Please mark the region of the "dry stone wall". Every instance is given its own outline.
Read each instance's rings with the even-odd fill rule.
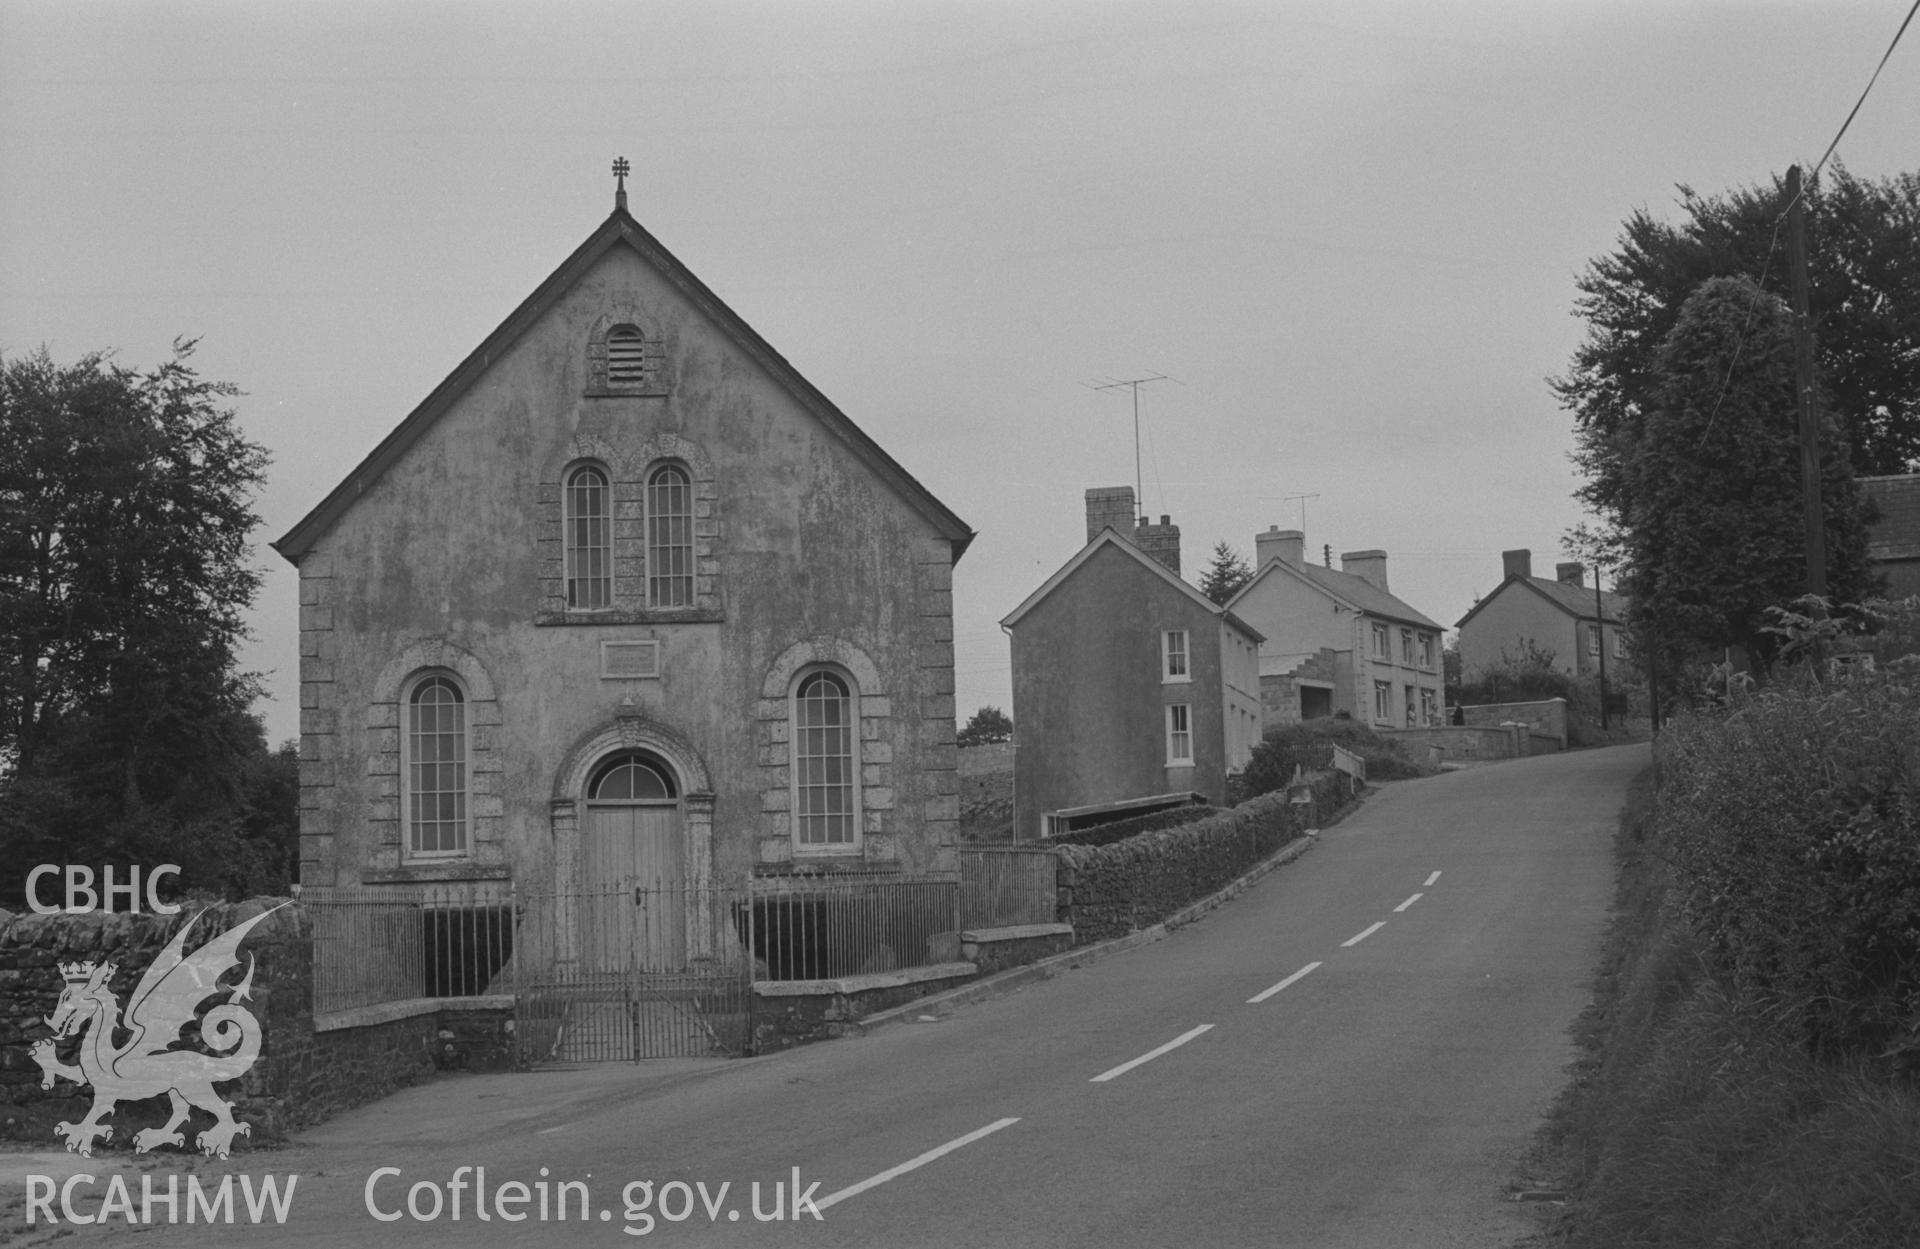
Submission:
[[[1059,848],[1059,920],[1073,925],[1076,946],[1114,938],[1150,926],[1221,889],[1295,839],[1332,818],[1348,801],[1348,778],[1341,774],[1316,774],[1312,780],[1313,802],[1292,805],[1283,791],[1263,796],[1224,812],[1173,828],[1142,833],[1126,840],[1099,846],[1064,845]]]
[[[241,970],[226,975],[224,984],[238,983],[250,956],[254,967],[249,997],[240,1003],[258,1019],[265,1035],[260,1056],[242,1077],[215,1086],[252,1133],[234,1142],[236,1152],[417,1082],[443,1065],[465,1063],[467,1045],[497,1045],[504,1021],[467,1017],[451,1032],[434,1013],[365,1026],[315,1032],[312,1011],[312,932],[304,911],[289,904],[254,927],[241,948]],[[30,1048],[52,1033],[44,1018],[53,1012],[64,987],[60,963],[113,962],[118,968],[109,983],[124,1010],[133,987],[183,923],[194,922],[187,950],[287,900],[256,899],[236,904],[213,904],[202,915],[190,905],[174,916],[143,914],[14,914],[0,909],[0,1138],[53,1148],[55,1123],[81,1121],[93,1103],[93,1090],[62,1079],[46,1090]],[[136,1131],[164,1123],[170,1104],[164,1095],[119,1105],[106,1121],[115,1129],[105,1149],[126,1150]],[[187,1128],[189,1137],[212,1123],[209,1115],[196,1111]],[[75,1062],[75,1038],[55,1048],[61,1062]],[[473,1039],[467,1033],[491,1023],[491,1036]],[[210,1008],[227,1000],[224,992],[201,1003]]]

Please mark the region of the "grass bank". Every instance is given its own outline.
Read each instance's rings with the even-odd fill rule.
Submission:
[[[1869,1056],[1819,1058],[1762,994],[1718,970],[1682,915],[1672,856],[1662,840],[1655,777],[1651,770],[1636,781],[1619,827],[1619,892],[1592,1003],[1578,1024],[1582,1057],[1542,1136],[1543,1167],[1567,1190],[1568,1199],[1547,1240],[1574,1249],[1630,1249],[1641,1246],[1858,1249],[1920,1246],[1920,1090],[1913,1075]]]

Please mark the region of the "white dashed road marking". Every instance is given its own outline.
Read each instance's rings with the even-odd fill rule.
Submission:
[[[1016,1116],[1000,1120],[950,1141],[901,1164],[813,1202],[814,1209],[822,1210],[916,1169],[944,1155],[1020,1121]]]
[[[1192,1040],[1212,1028],[1213,1024],[1203,1024],[1140,1056],[1091,1078],[1090,1082],[1107,1082]]]
[[[1304,977],[1322,965],[1317,961],[1308,964],[1272,986],[1247,1000],[1248,1004],[1255,1004],[1263,1002]]]
[[[1373,924],[1355,936],[1342,943],[1342,948],[1352,947],[1385,926],[1385,921],[1380,921]]]

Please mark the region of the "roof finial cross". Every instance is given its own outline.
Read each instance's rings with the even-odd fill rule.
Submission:
[[[616,209],[625,210],[627,206],[627,199],[624,184],[624,179],[630,172],[630,164],[623,155],[614,159],[612,171],[617,180],[616,191]]]

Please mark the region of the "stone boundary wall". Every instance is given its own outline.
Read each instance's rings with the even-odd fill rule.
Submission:
[[[1010,801],[1013,787],[1014,749],[1011,743],[990,743],[957,749],[959,795],[962,808],[981,803]]]
[[[1448,760],[1485,760],[1511,758],[1527,752],[1514,729],[1498,727],[1433,726],[1426,728],[1376,730],[1379,734],[1404,744],[1438,747]]]
[[[999,742],[958,748],[958,771],[962,779],[993,774],[1011,774],[1014,767],[1014,748],[1011,742]]]
[[[251,931],[241,949],[241,966],[222,979],[236,984],[253,958],[251,995],[241,1002],[263,1026],[261,1055],[242,1077],[215,1086],[253,1132],[234,1141],[237,1153],[420,1081],[439,1069],[494,1066],[511,1052],[511,1011],[489,1010],[419,1014],[358,1027],[316,1031],[312,1011],[312,928],[308,915],[295,904],[277,912]],[[93,1102],[93,1090],[61,1079],[49,1091],[41,1088],[42,1072],[29,1053],[33,1043],[51,1034],[45,1023],[65,987],[57,964],[85,961],[116,963],[118,969],[110,982],[124,1010],[133,987],[181,925],[193,921],[188,953],[210,938],[287,900],[270,898],[209,905],[202,915],[190,904],[177,915],[123,914],[34,915],[0,911],[0,1138],[55,1148],[54,1123],[83,1119]],[[164,1095],[119,1105],[106,1121],[115,1129],[106,1150],[127,1151],[135,1131],[165,1122],[170,1101]],[[188,1149],[211,1119],[197,1110],[186,1127]],[[55,1051],[63,1062],[74,1063],[77,1044],[70,1039]],[[225,992],[202,1001],[206,1009],[226,1001]]]
[[[1567,701],[1562,697],[1547,700],[1509,703],[1466,705],[1462,709],[1466,727],[1496,727],[1512,722],[1524,723],[1536,734],[1557,739],[1559,751],[1567,749],[1569,740]]]
[[[1233,809],[1179,827],[1140,834],[1127,840],[1100,846],[1061,845],[1058,877],[1060,892],[1058,921],[1073,925],[1075,946],[1093,944],[1145,928],[1219,890],[1311,828],[1317,828],[1347,803],[1348,779],[1341,773],[1319,773],[1312,776],[1313,803],[1293,805],[1283,792],[1263,795]]]

